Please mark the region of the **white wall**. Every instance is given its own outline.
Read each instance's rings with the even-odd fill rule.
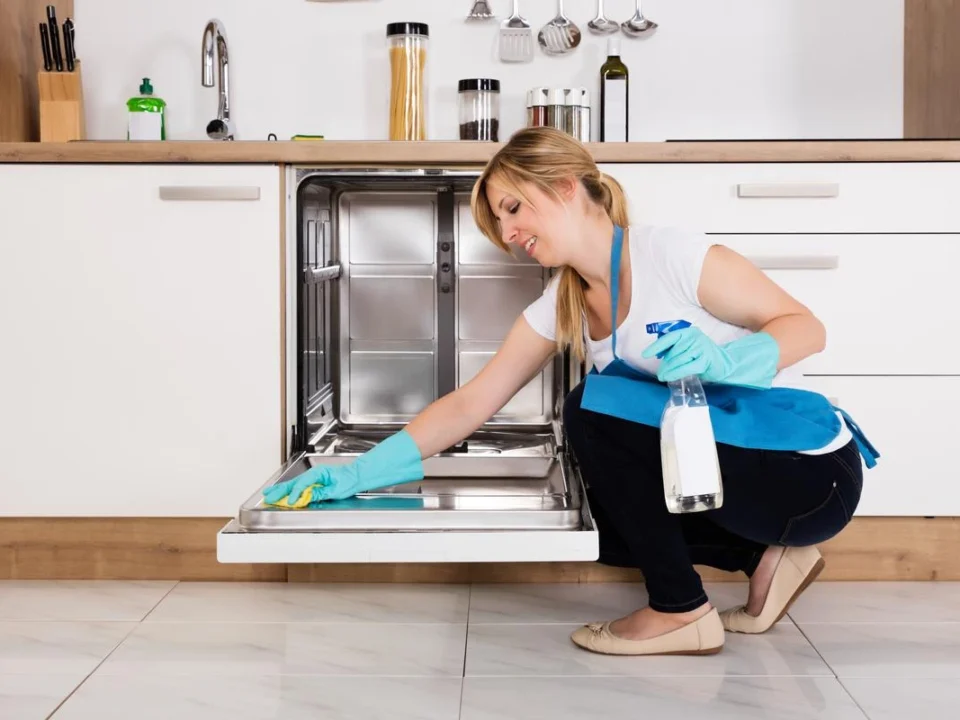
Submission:
[[[586,31],[586,22],[595,15],[596,0],[566,0],[565,13],[585,31],[582,45],[568,57],[552,58],[538,51],[532,64],[504,65],[496,59],[497,22],[465,23],[471,0],[76,0],[78,54],[83,59],[88,131],[91,139],[121,139],[126,133],[125,101],[136,92],[142,76],[150,76],[157,94],[169,102],[168,132],[171,139],[199,139],[216,110],[216,90],[200,87],[200,51],[203,26],[214,15],[225,23],[230,47],[234,114],[240,139],[264,139],[273,131],[283,140],[295,133],[323,134],[330,139],[385,139],[389,79],[384,34],[386,22],[404,20],[428,21],[431,35],[429,54],[431,139],[456,139],[457,126],[456,83],[461,77],[492,76],[503,81],[501,123],[504,136],[525,124],[525,91],[534,85],[585,86],[596,92],[598,70],[605,57],[606,41]],[[631,139],[700,138],[841,138],[902,136],[903,0],[646,0],[643,11],[661,25],[654,37],[640,41],[621,35],[624,59],[631,72]],[[556,14],[555,0],[521,0],[521,12],[536,30]],[[632,0],[606,0],[607,15],[623,21],[633,13]],[[489,0],[501,18],[510,13],[511,0]]]

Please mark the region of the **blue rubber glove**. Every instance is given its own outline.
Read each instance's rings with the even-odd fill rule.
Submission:
[[[657,375],[661,382],[669,382],[693,375],[700,377],[703,381],[769,389],[776,374],[779,360],[779,346],[772,336],[764,332],[758,332],[720,346],[698,328],[694,326],[667,332],[644,350],[642,354],[644,358],[663,356]]]
[[[420,451],[410,435],[405,430],[392,435],[350,463],[337,466],[317,466],[291,479],[263,490],[264,501],[270,505],[298,509],[323,500],[337,500],[349,498],[359,493],[424,478]]]

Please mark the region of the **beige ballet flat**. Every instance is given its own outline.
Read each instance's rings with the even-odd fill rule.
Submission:
[[[598,653],[614,655],[708,655],[720,652],[724,643],[724,630],[716,609],[712,608],[709,613],[692,623],[662,635],[644,640],[632,640],[621,638],[613,634],[610,629],[611,622],[591,623],[576,630],[571,636],[573,642],[584,649]]]
[[[815,546],[806,547],[789,547],[784,550],[774,571],[769,590],[760,614],[756,616],[747,614],[745,604],[720,612],[720,618],[726,631],[755,634],[765,632],[782,619],[798,596],[815,580],[825,566],[825,562]]]

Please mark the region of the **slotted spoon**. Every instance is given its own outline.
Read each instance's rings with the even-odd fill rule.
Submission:
[[[556,17],[545,25],[538,34],[538,42],[546,54],[559,55],[570,52],[580,44],[581,38],[581,30],[563,14],[563,0],[558,0],[558,13]]]

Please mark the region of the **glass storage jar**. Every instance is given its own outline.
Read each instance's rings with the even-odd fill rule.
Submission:
[[[499,141],[500,80],[485,78],[460,79],[458,86],[459,96],[459,135],[461,140]]]
[[[591,122],[590,117],[591,110],[589,98],[589,91],[585,88],[578,88],[569,90],[566,100],[567,109],[569,120],[569,132],[580,141],[585,143],[590,141]]]
[[[389,116],[389,139],[394,140],[425,140],[427,132],[427,70],[426,65],[429,30],[427,24],[416,22],[396,22],[387,25],[387,39],[391,72]]]

